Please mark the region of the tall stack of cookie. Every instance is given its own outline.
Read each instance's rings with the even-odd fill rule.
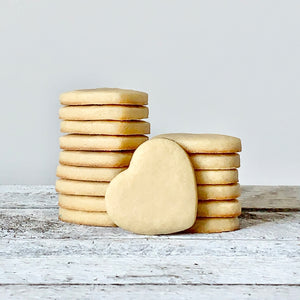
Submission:
[[[68,133],[60,138],[60,146],[63,150],[60,154],[57,175],[56,189],[59,193],[59,217],[62,221],[80,224],[98,226],[115,226],[106,212],[104,196],[110,181],[118,174],[128,168],[133,152],[137,147],[149,138],[144,134],[150,134],[150,124],[142,119],[148,118],[148,94],[132,90],[101,88],[98,89],[80,90],[64,93],[60,97],[61,104],[65,106],[60,109],[59,116],[62,120],[61,125],[61,132]]]
[[[176,142],[180,145],[189,153],[191,162],[194,166],[198,193],[198,206],[197,219],[193,227],[189,229],[189,232],[200,233],[209,233],[235,230],[239,228],[239,222],[238,217],[241,213],[241,207],[240,203],[236,198],[240,196],[240,186],[238,183],[238,173],[237,169],[240,165],[240,157],[237,152],[241,152],[241,143],[240,139],[230,136],[214,134],[163,134],[156,137],[162,137],[170,139]]]

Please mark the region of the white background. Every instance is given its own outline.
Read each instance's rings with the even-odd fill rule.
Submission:
[[[22,1],[0,0],[0,74],[1,110],[0,184],[54,184],[59,151],[58,138],[60,134],[58,115],[60,93],[74,89],[100,87],[114,87],[131,88],[148,92],[152,135],[169,132],[222,133],[242,138],[243,147],[240,180],[242,184],[285,184],[298,185],[300,181],[299,87],[300,71],[300,1],[153,1],[57,1]]]

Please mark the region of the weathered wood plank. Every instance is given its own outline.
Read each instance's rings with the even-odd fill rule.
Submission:
[[[138,299],[157,300],[162,299],[166,300],[183,299],[223,299],[221,300],[244,299],[299,299],[300,290],[300,286],[291,286],[275,285],[271,286],[245,285],[153,285],[99,285],[93,284],[91,285],[39,285],[35,286],[13,285],[0,286],[0,294],[3,298],[8,300],[13,299],[24,299],[24,294],[29,299],[60,299],[69,300],[82,299],[112,299],[116,300],[133,299]]]
[[[258,208],[266,209],[270,208],[277,209],[300,209],[300,186],[242,186],[242,194],[240,199],[244,208]],[[0,208],[53,208],[57,206],[57,197],[54,186],[31,186],[9,185],[11,186],[0,185]]]
[[[242,186],[242,193],[240,198],[243,208],[247,208],[258,209],[262,208],[267,209],[295,209],[300,210],[300,186]]]
[[[132,238],[141,239],[147,238],[148,239],[221,239],[234,240],[238,239],[243,240],[255,239],[264,240],[300,240],[300,212],[244,212],[241,219],[241,230],[231,232],[216,234],[178,234],[162,236],[148,236],[136,235],[126,232],[119,228],[108,228],[94,227],[63,223],[57,219],[58,213],[57,208],[53,209],[0,209],[0,238],[13,239],[17,238],[20,239],[75,239],[79,240],[86,239],[94,239],[113,238],[128,239]]]
[[[275,259],[283,257],[296,258],[300,257],[300,252],[299,241],[237,240],[181,240],[173,239],[169,240],[161,239],[140,239],[132,238],[127,240],[121,239],[75,240],[69,239],[61,240],[51,239],[43,240],[39,239],[11,240],[4,240],[0,241],[0,256],[2,259],[7,258],[28,258],[65,256],[69,257],[80,256],[85,256],[114,257],[118,258],[124,256],[161,258],[166,257],[176,257],[181,259],[181,257],[196,257],[209,256],[220,257],[225,260],[228,257],[240,257],[240,256],[256,258],[257,257],[271,257]]]
[[[53,185],[38,185],[34,186],[26,185],[0,185],[0,208],[27,208],[29,209],[34,208],[38,209],[39,208],[53,208],[57,207],[58,200],[57,194]]]
[[[126,284],[240,284],[300,284],[300,261],[286,256],[276,257],[256,257],[240,256],[221,258],[223,257],[205,255],[196,257],[182,256],[176,258],[172,257],[150,257],[128,256],[124,255],[120,257],[102,257],[97,255],[89,256],[49,256],[33,258],[0,258],[1,271],[0,276],[0,283],[5,284]]]

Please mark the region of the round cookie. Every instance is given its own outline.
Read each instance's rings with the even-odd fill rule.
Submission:
[[[235,168],[235,170],[195,170],[196,181],[198,185],[203,184],[211,184],[215,185],[222,184],[228,184],[237,183],[238,181],[238,172]]]
[[[133,154],[133,151],[107,151],[103,152],[95,151],[70,151],[66,150],[60,152],[59,158],[59,162],[64,165],[94,167],[126,167],[129,165],[131,158]]]
[[[109,105],[94,105],[90,106],[66,106],[59,109],[59,115],[60,119],[67,120],[85,120],[89,121],[94,120],[135,120],[148,118],[149,110],[148,112],[148,107],[142,106],[131,106]]]
[[[60,96],[60,100],[61,104],[66,105],[76,105],[99,104],[116,104],[139,105],[144,105],[148,104],[148,94],[144,92],[134,91],[136,90],[113,88],[97,88],[95,89],[86,89],[78,90],[62,93]]]
[[[88,211],[99,211],[104,212],[106,211],[105,198],[100,196],[96,197],[90,196],[85,196],[71,195],[59,194],[58,199],[58,203],[60,207],[73,210]]]
[[[236,198],[240,196],[240,185],[238,184],[232,184],[228,185],[199,185],[197,186],[198,194],[198,200],[231,200]]]
[[[195,169],[208,170],[234,169],[240,167],[240,155],[235,153],[233,154],[190,154],[190,159]]]
[[[187,232],[192,233],[218,233],[228,231],[233,231],[239,229],[239,219],[237,218],[197,218],[195,223],[194,224],[191,228],[187,230]]]
[[[189,153],[233,153],[241,151],[241,140],[238,138],[230,136],[217,134],[202,134],[180,133],[171,133],[169,134],[162,134],[155,137],[156,138],[166,138],[172,140],[176,142],[181,146]]]
[[[96,135],[86,135],[71,134],[63,136],[59,137],[60,144],[60,148],[68,150],[88,150],[92,151],[96,150],[105,151],[128,150],[134,150],[140,145],[148,139],[148,137],[143,135],[127,136],[118,136]]]
[[[108,182],[98,182],[82,181],[74,180],[58,179],[56,182],[56,191],[63,194],[72,195],[96,196],[105,196],[106,191],[109,184]]]
[[[227,200],[223,201],[221,200],[215,201],[209,200],[211,201],[199,201],[198,205],[197,216],[198,217],[222,217],[220,218],[229,217],[236,217],[240,215],[241,213],[241,205],[239,201],[237,200]]]
[[[89,212],[83,211],[66,209],[61,207],[59,209],[59,218],[60,220],[65,222],[83,225],[96,226],[110,227],[114,227],[115,225],[110,218],[106,212]]]
[[[117,135],[141,135],[150,133],[150,123],[143,121],[106,121],[62,121],[60,127],[62,132],[66,133],[89,134]]]
[[[56,173],[56,176],[65,179],[79,180],[86,181],[100,181],[109,182],[117,175],[123,171],[127,169],[125,168],[105,168],[85,167],[81,167],[62,165],[58,165]]]

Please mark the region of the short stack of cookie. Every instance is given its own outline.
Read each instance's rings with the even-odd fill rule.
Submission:
[[[59,116],[61,120],[61,132],[68,134],[60,137],[60,146],[63,150],[60,154],[59,160],[60,164],[57,168],[57,176],[56,189],[59,193],[59,220],[72,223],[96,226],[114,226],[106,211],[105,200],[105,193],[110,181],[117,175],[128,167],[133,153],[136,148],[149,138],[145,135],[150,133],[150,124],[142,119],[148,118],[148,97],[147,93],[131,90],[103,88],[98,89],[80,90],[64,93],[60,97],[61,104],[65,106],[60,109]]]
[[[240,163],[240,157],[237,152],[241,152],[241,142],[239,138],[224,135],[212,134],[163,134],[156,137],[162,137],[170,139],[176,142],[180,145],[189,153],[190,159],[194,167],[197,185],[198,195],[198,209],[196,223],[187,231],[195,233],[209,233],[235,230],[239,228],[239,221],[238,217],[241,213],[241,205],[237,198],[240,196],[240,186],[238,182],[238,170]]]

